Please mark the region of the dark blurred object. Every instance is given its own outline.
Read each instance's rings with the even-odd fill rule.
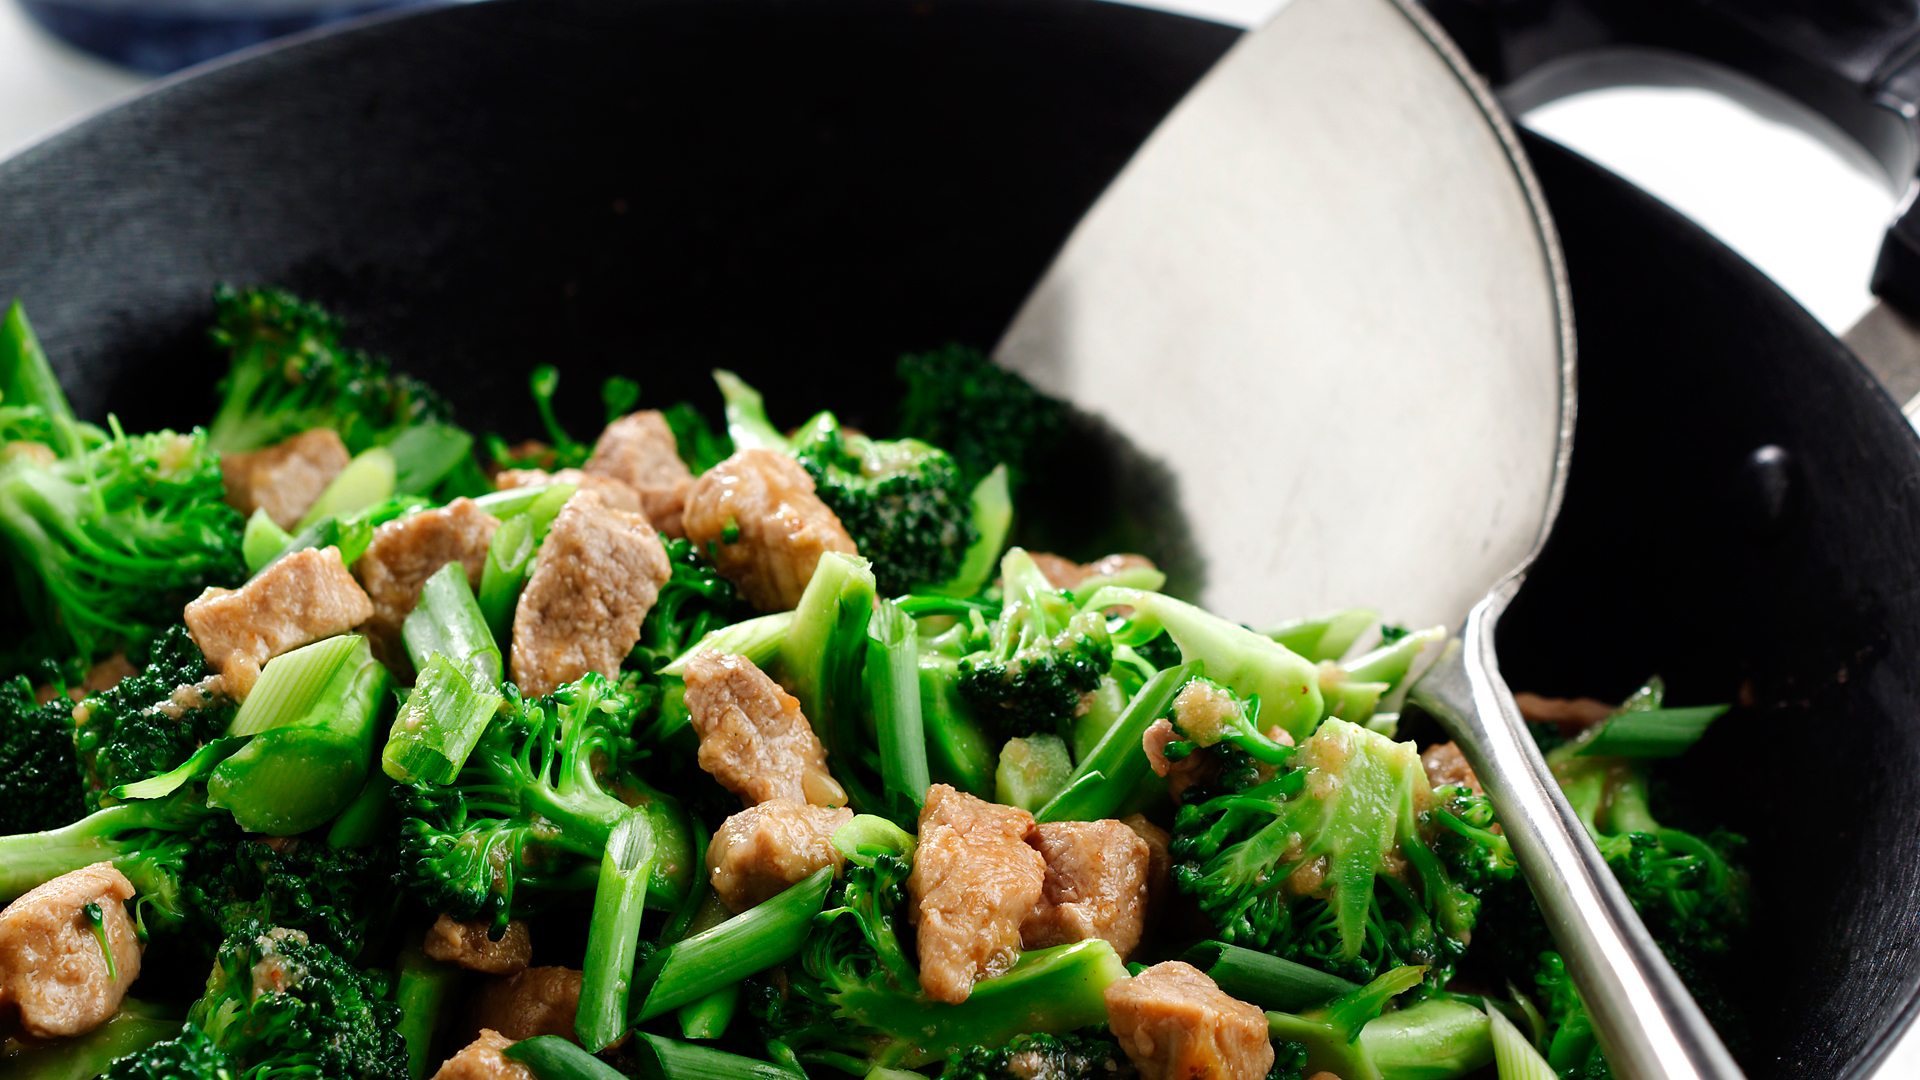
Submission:
[[[1646,72],[1676,54],[1702,60],[1777,90],[1828,121],[1872,156],[1896,189],[1912,188],[1920,160],[1920,3],[1915,0],[1423,0],[1474,64],[1519,109],[1595,86],[1668,80]],[[1872,283],[1873,291],[1913,319],[1920,319],[1920,211],[1910,196],[1885,238]],[[1623,73],[1621,52],[1639,53],[1645,67],[1638,77]],[[1742,98],[1740,85],[1718,84],[1714,88]],[[1767,113],[1766,102],[1749,102]],[[1596,62],[1611,53],[1613,63]]]
[[[139,71],[159,76],[279,37],[381,11],[445,5],[450,0],[368,0],[337,2],[306,0],[18,0],[29,16],[53,35],[86,52]]]

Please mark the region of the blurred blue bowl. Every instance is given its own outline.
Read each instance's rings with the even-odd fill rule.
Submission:
[[[382,11],[441,6],[454,0],[18,0],[29,16],[53,35],[92,55],[150,74],[165,74],[274,38]]]

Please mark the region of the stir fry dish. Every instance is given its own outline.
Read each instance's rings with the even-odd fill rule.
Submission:
[[[0,1074],[128,1080],[583,1080],[624,1076],[1001,1080],[1423,1080],[1610,1076],[1592,1026],[1472,768],[1406,700],[1447,630],[1398,628],[1363,607],[1248,628],[1171,595],[1153,561],[1131,553],[1029,550],[1021,494],[1049,469],[1072,412],[973,350],[952,346],[900,360],[898,424],[886,437],[769,402],[735,373],[714,372],[722,413],[644,405],[635,381],[605,383],[605,430],[580,442],[557,419],[558,372],[543,366],[530,379],[539,442],[468,432],[439,393],[359,347],[325,311],[278,290],[219,290],[210,339],[228,365],[204,426],[139,433],[76,418],[17,304],[0,329],[0,545],[13,576],[0,656]],[[1690,748],[1724,707],[1669,708],[1656,678],[1623,704],[1519,696],[1568,797],[1657,940],[1709,1009],[1748,914],[1738,836],[1668,828],[1657,815],[1652,766]]]

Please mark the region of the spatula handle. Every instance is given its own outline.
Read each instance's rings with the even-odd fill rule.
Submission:
[[[1588,1009],[1608,1061],[1623,1080],[1737,1080],[1743,1074],[1641,922],[1624,893],[1554,779],[1499,672],[1494,647],[1494,626],[1521,582],[1517,575],[1499,586],[1473,608],[1459,642],[1414,687],[1412,697],[1437,718],[1457,742],[1487,794]]]

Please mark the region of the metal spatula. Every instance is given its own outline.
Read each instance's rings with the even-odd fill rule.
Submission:
[[[1417,692],[1454,735],[1485,786],[1586,1000],[1612,1065],[1624,1078],[1738,1077],[1740,1072],[1650,938],[1553,781],[1496,668],[1492,630],[1555,517],[1569,457],[1574,407],[1572,322],[1563,270],[1545,209],[1504,117],[1443,36],[1416,7],[1393,0],[1297,0],[1265,27],[1245,37],[1168,117],[1079,225],[1002,340],[998,359],[1104,418],[1183,480],[1177,498],[1205,566],[1204,604],[1250,623],[1364,602],[1412,626],[1442,623],[1461,631],[1464,646],[1424,678]],[[1266,481],[1251,486],[1226,460],[1261,462]]]

